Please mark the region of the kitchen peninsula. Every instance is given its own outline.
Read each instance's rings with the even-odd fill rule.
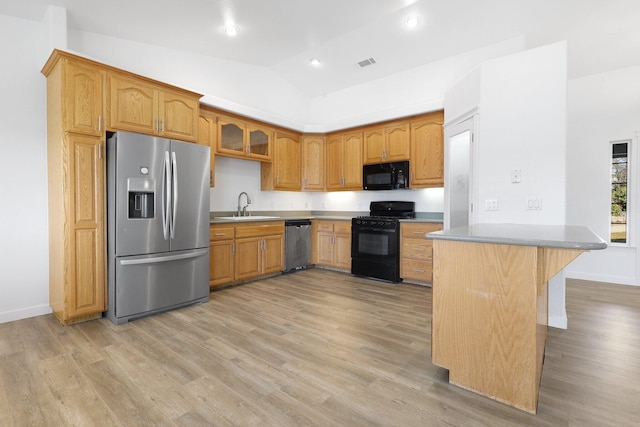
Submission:
[[[586,227],[570,226],[502,224],[477,224],[427,234],[427,238],[433,239],[433,307],[432,330],[432,363],[449,370],[449,379],[451,383],[531,413],[536,413],[547,331],[548,305],[548,281],[582,252],[606,248],[606,243]]]

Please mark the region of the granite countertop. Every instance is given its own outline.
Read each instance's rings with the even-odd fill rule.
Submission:
[[[305,215],[297,216],[299,215],[289,216],[263,216],[258,215],[254,216],[240,217],[242,219],[233,219],[225,217],[214,217],[210,219],[210,224],[233,223],[255,222],[260,221],[284,221],[289,220],[312,219],[335,220],[347,220],[351,222],[352,216],[338,216],[334,215],[320,216],[316,215],[312,216]]]
[[[252,212],[250,216],[244,217],[239,217],[242,219],[232,219],[233,213],[225,212],[217,213],[219,212],[211,213],[210,224],[235,223],[263,221],[279,221],[303,219],[330,220],[338,220],[351,221],[353,217],[362,216],[366,216],[370,212],[351,212],[329,211],[325,213],[321,212],[295,211],[263,211],[261,212]],[[401,219],[400,222],[424,223],[442,223],[441,213],[420,213],[417,218],[411,219]]]
[[[450,240],[481,243],[489,243],[514,245],[586,250],[597,250],[607,248],[607,243],[586,227],[582,226],[556,225],[506,224],[475,224],[464,227],[460,227],[429,233],[425,238],[437,240]]]

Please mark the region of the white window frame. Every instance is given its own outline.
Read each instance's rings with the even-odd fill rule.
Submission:
[[[608,213],[609,223],[608,228],[609,232],[607,238],[609,245],[616,247],[631,247],[635,246],[636,224],[635,218],[637,214],[636,205],[636,167],[637,163],[636,142],[640,136],[640,132],[636,132],[636,138],[622,139],[609,142],[609,151],[609,206]],[[611,242],[611,190],[612,186],[611,173],[611,165],[613,149],[613,144],[627,143],[627,214],[626,243]]]

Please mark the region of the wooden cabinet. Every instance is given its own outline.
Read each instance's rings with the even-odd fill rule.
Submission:
[[[108,91],[108,128],[115,130],[121,130],[137,132],[185,141],[197,142],[199,111],[199,95],[150,82],[132,75],[110,71],[107,75]]]
[[[354,132],[350,133],[344,133],[334,134],[327,137],[326,148],[326,168],[325,181],[327,190],[362,190],[362,132]]]
[[[302,191],[325,191],[324,174],[325,170],[325,138],[322,136],[309,136],[303,135],[302,140]]]
[[[103,114],[103,80],[104,72],[95,66],[76,61],[65,59],[62,72],[64,80],[60,89],[64,94],[62,98],[62,118],[63,122],[62,126],[66,131],[80,133],[87,135],[100,136],[104,133]]]
[[[363,164],[369,164],[409,160],[410,156],[410,126],[408,122],[405,122],[392,125],[365,130],[364,134],[363,153]]]
[[[345,271],[351,271],[351,222],[344,220],[337,221],[321,220],[313,220],[313,240],[312,261],[317,265]]]
[[[212,289],[233,282],[235,277],[234,236],[234,227],[226,225],[210,225],[210,289]]]
[[[105,198],[105,134],[102,128],[103,104],[103,73],[95,63],[55,50],[41,72],[47,77],[48,163],[49,257],[49,300],[53,313],[61,323],[68,324],[101,316],[106,309]]]
[[[211,224],[210,229],[210,287],[213,288],[279,272],[284,269],[284,221],[270,221],[268,222],[250,222],[242,224]]]
[[[201,109],[200,111],[198,137],[198,144],[204,145],[210,147],[210,187],[215,187],[215,169],[216,133],[217,129],[216,122],[216,117],[214,113]]]
[[[218,118],[216,150],[218,154],[232,157],[247,158],[262,161],[272,161],[272,151],[271,147],[273,135],[273,130],[265,126],[261,126],[254,123],[230,117],[219,115]]]
[[[276,131],[273,146],[273,160],[270,164],[265,162],[261,163],[261,188],[263,191],[274,190],[297,191],[301,191],[301,150],[300,135],[298,134]]]
[[[411,123],[411,149],[410,172],[410,187],[415,188],[438,187],[443,187],[444,183],[444,159],[443,112],[440,111],[429,115],[423,119]]]
[[[400,276],[405,281],[415,283],[432,283],[433,259],[432,241],[425,238],[426,233],[442,230],[442,223],[410,223],[402,222],[400,227],[401,231],[400,250]]]
[[[273,222],[265,222],[249,223],[237,225],[235,233],[236,243],[235,263],[236,267],[236,280],[243,280],[277,272],[284,270],[284,222],[280,221]]]

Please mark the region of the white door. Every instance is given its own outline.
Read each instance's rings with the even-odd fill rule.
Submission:
[[[473,206],[472,202],[473,186],[473,136],[475,121],[475,115],[469,118],[445,128],[445,185],[444,228],[451,228],[468,225],[473,222]]]

